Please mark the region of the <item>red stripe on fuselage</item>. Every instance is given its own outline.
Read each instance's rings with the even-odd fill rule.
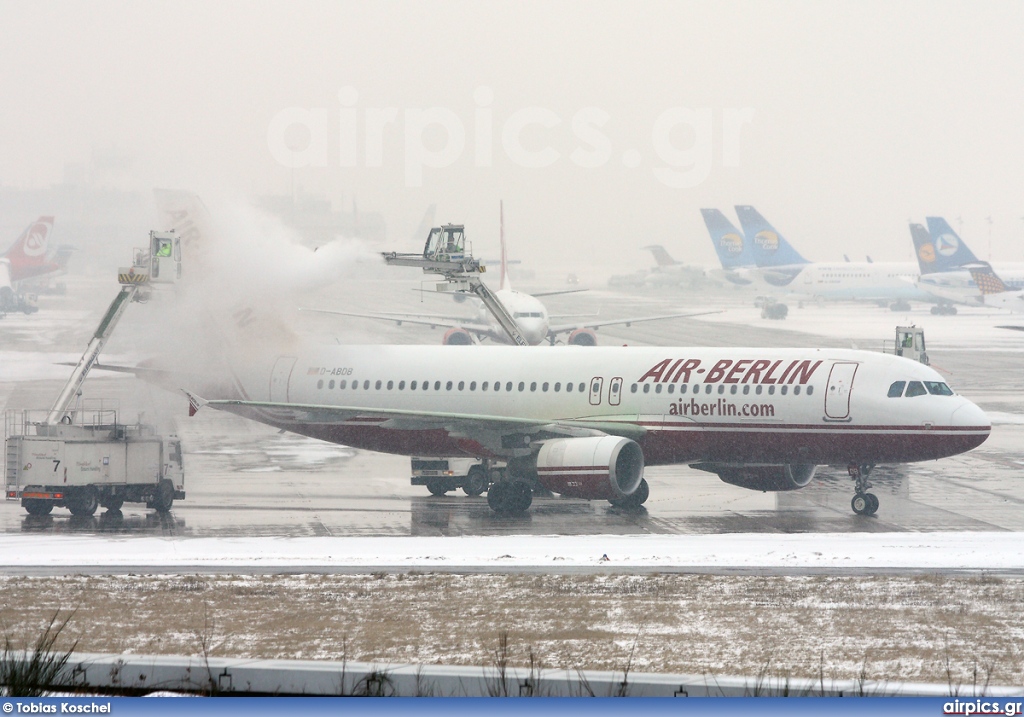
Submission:
[[[802,463],[826,464],[911,462],[936,459],[962,453],[981,445],[988,436],[988,428],[936,427],[931,429],[900,427],[867,427],[832,425],[802,431],[774,425],[771,430],[749,431],[744,426],[716,427],[709,430],[662,430],[663,426],[653,427],[638,442],[643,450],[645,464],[652,465],[699,462]],[[468,443],[464,437],[451,437],[445,429],[399,430],[372,425],[337,424],[322,425],[273,422],[279,427],[304,435],[357,448],[401,455],[446,456],[474,455],[493,458],[482,445]]]

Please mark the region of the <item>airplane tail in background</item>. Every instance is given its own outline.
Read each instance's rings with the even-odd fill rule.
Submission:
[[[735,209],[745,236],[746,242],[750,248],[757,267],[770,267],[800,265],[809,263],[759,213],[752,205],[737,205]]]
[[[919,268],[922,276],[940,271],[935,268],[936,264],[936,254],[931,235],[928,230],[924,225],[911,223],[909,226],[916,256],[918,261]]]
[[[986,262],[979,261],[963,267],[969,271],[974,281],[982,295],[985,296],[1005,293],[1009,290],[1000,277],[995,273],[990,264]]]
[[[430,204],[426,210],[421,221],[418,226],[413,236],[414,244],[418,246],[422,244],[434,226],[434,220],[436,212],[436,204]]]
[[[930,257],[928,272],[926,272],[922,262],[922,273],[942,272],[956,270],[967,264],[979,263],[978,259],[950,226],[943,217],[926,217],[929,236],[928,248],[918,249],[919,262],[922,260],[922,250],[925,257]]]
[[[11,281],[15,282],[30,278],[56,270],[58,266],[46,258],[49,238],[52,231],[54,220],[53,216],[40,216],[37,220],[28,226],[2,257],[9,261]]]
[[[727,270],[754,266],[755,262],[748,243],[743,236],[723,214],[718,209],[708,208],[701,208],[701,213],[723,268]]]
[[[651,252],[659,269],[662,268],[679,265],[680,263],[671,256],[663,246],[659,245],[650,245],[643,248]]]
[[[503,205],[503,201],[499,201],[500,227],[500,273],[501,273],[499,290],[511,289],[510,282],[508,276],[508,266],[504,224]]]

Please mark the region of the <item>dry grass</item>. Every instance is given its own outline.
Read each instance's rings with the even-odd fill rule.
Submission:
[[[1024,603],[1024,581],[986,578],[932,577],[735,577],[680,575],[618,576],[380,574],[372,575],[0,577],[0,620],[14,639],[31,640],[59,606],[74,606],[77,616],[68,628],[81,651],[317,659],[492,665],[500,634],[508,633],[508,664],[576,669],[659,671],[715,675],[758,674],[820,679],[913,680],[955,685],[1020,683],[1024,674],[1021,608]]]

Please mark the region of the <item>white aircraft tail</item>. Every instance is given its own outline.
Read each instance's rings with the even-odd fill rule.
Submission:
[[[499,201],[500,225],[500,270],[501,276],[499,290],[510,290],[511,287],[508,275],[508,267],[503,210],[503,201]]]

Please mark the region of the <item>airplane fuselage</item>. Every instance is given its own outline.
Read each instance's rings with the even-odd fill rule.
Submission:
[[[547,340],[549,327],[549,317],[548,312],[544,304],[534,296],[510,289],[501,289],[495,292],[496,296],[509,313],[513,316],[523,336],[531,346],[539,345]],[[507,337],[501,326],[485,306],[481,303],[479,307],[479,319],[488,323],[492,328],[494,335],[508,341]]]
[[[910,263],[870,262],[837,262],[760,268],[758,273],[764,282],[791,293],[829,300],[909,300],[928,301],[935,300],[933,296],[916,285],[920,275],[918,268]]]
[[[991,428],[983,412],[967,399],[943,390],[943,378],[930,368],[902,358],[869,352],[831,349],[554,347],[534,350],[515,347],[481,347],[469,353],[459,346],[345,346],[317,348],[255,362],[249,357],[235,373],[236,393],[208,397],[278,404],[282,409],[241,405],[225,409],[297,433],[358,448],[407,455],[502,457],[523,446],[500,438],[519,433],[518,422],[557,426],[559,421],[637,440],[647,465],[704,462],[762,464],[869,464],[929,460],[957,454],[982,444]],[[285,407],[298,405],[350,411],[344,418],[325,410],[322,420],[295,420]],[[933,387],[921,396],[890,398],[891,386],[903,380]],[[410,415],[374,416],[373,410],[404,411]]]

